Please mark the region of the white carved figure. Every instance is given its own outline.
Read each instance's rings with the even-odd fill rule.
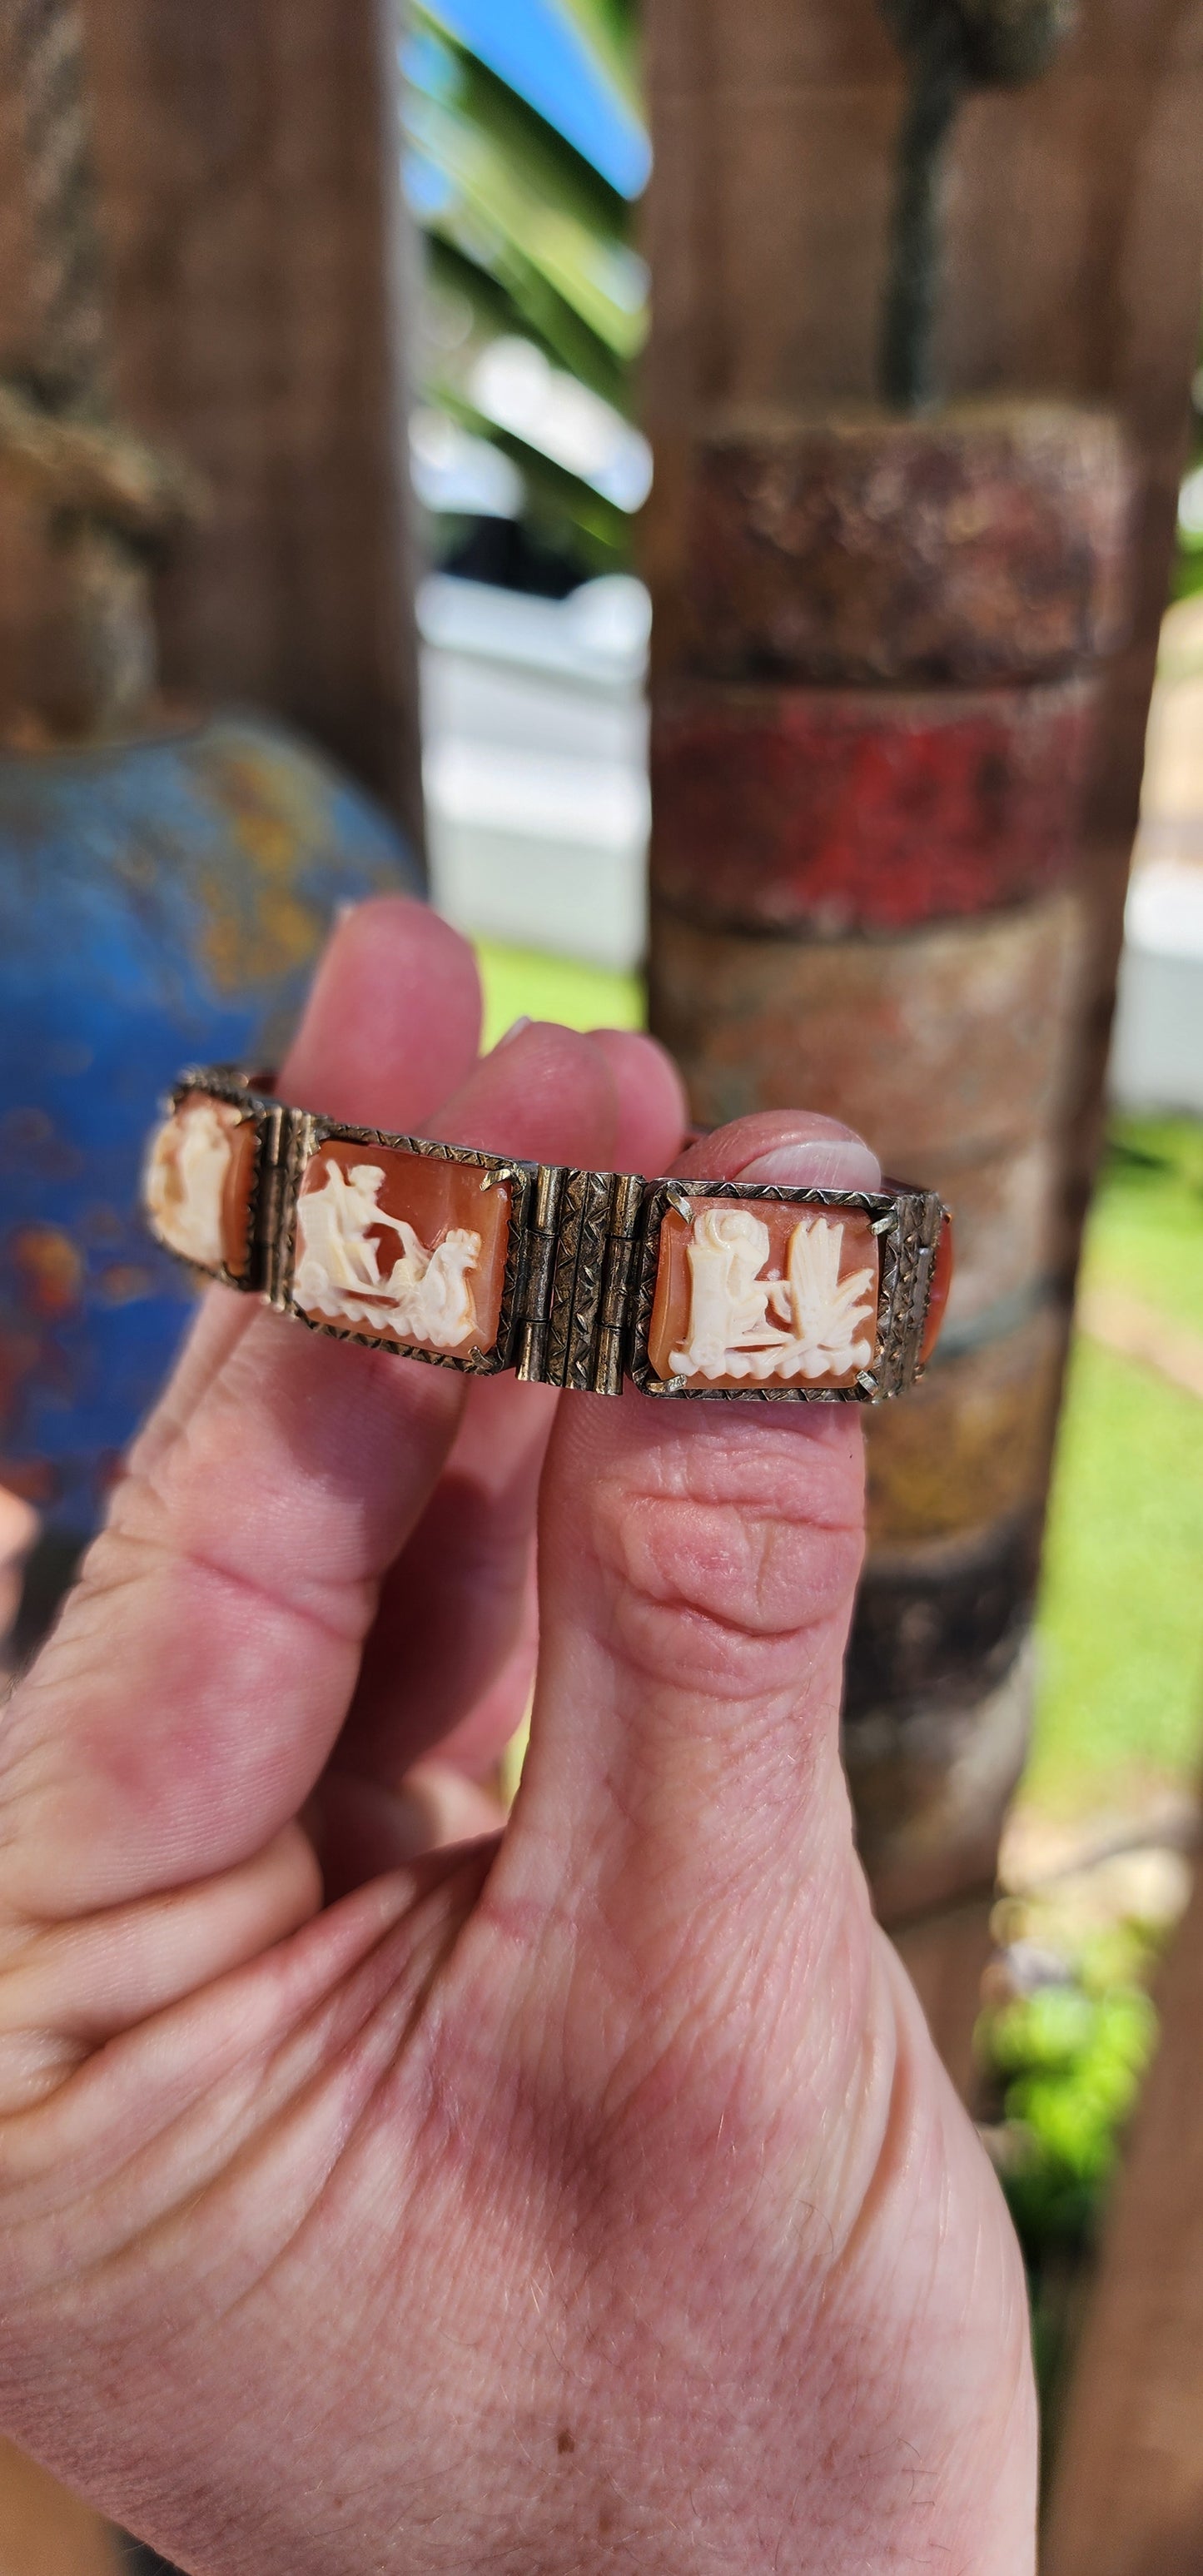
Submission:
[[[874,1345],[857,1329],[873,1322],[873,1271],[864,1268],[840,1279],[844,1227],[825,1218],[803,1219],[790,1232],[784,1280],[763,1278],[772,1247],[768,1228],[746,1205],[706,1209],[693,1220],[687,1255],[690,1277],[690,1305],[686,1345],[669,1356],[674,1376],[758,1380],[838,1376],[869,1365]]]
[[[174,1250],[203,1267],[217,1268],[224,1260],[223,1202],[233,1149],[230,1127],[216,1104],[204,1100],[181,1111],[160,1132],[153,1147],[146,1185],[147,1204],[161,1232]]]
[[[450,1229],[432,1253],[425,1248],[409,1221],[397,1218],[377,1204],[386,1173],[379,1167],[361,1163],[346,1174],[332,1161],[325,1166],[321,1188],[301,1195],[297,1207],[299,1256],[294,1283],[295,1298],[304,1309],[447,1350],[458,1349],[476,1330],[476,1312],[468,1275],[480,1260],[481,1236],[463,1229]],[[368,1228],[391,1228],[402,1248],[386,1278],[381,1276],[380,1248]]]

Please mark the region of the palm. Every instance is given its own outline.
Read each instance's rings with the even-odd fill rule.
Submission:
[[[1031,2399],[1017,2258],[989,2172],[934,2060],[908,1989],[873,1930],[851,1848],[833,1722],[859,1523],[859,1452],[841,1417],[732,1422],[726,1411],[572,1398],[559,1409],[541,1482],[539,1683],[529,1768],[506,1836],[413,1859],[414,1811],[394,1793],[433,1740],[479,1767],[523,1699],[529,1512],[553,1406],[524,1389],[482,1389],[466,1417],[454,1379],[308,1338],[219,1296],[117,1502],[112,1533],[10,1718],[3,1786],[6,1864],[4,2402],[15,2435],[192,2570],[274,2576],[640,2570],[1016,2569],[1031,2561]],[[646,1048],[530,1032],[469,1076],[442,1129],[522,1154],[662,1168],[677,1144],[672,1088]],[[439,926],[392,906],[371,931],[426,994],[426,1023],[374,1022],[375,1066],[397,1045],[388,1098],[362,1096],[331,991],[373,1027],[361,915],[342,936],[289,1081],[341,1114],[415,1124],[414,1070],[451,1093],[466,1073],[462,965]],[[717,1140],[732,1172],[763,1150],[864,1153],[776,1119]],[[439,1796],[480,1798],[445,1769]]]

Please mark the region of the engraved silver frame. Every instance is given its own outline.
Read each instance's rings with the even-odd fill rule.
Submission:
[[[848,1191],[818,1186],[688,1179],[650,1183],[633,1283],[634,1309],[626,1372],[645,1395],[687,1401],[785,1403],[879,1403],[915,1382],[934,1269],[934,1257],[945,1212],[935,1194],[888,1185],[877,1191]],[[850,1211],[868,1216],[879,1241],[879,1268],[875,1350],[869,1366],[848,1386],[826,1387],[796,1383],[723,1388],[659,1378],[651,1367],[648,1350],[665,1215],[684,1197],[693,1202],[720,1199]]]
[[[528,1214],[541,1168],[535,1164],[474,1149],[337,1121],[314,1113],[292,1111],[288,1116],[281,1212],[274,1249],[271,1303],[315,1333],[470,1375],[494,1375],[511,1366],[532,1245]],[[505,1270],[496,1338],[488,1350],[473,1349],[463,1355],[438,1351],[388,1335],[376,1335],[313,1317],[297,1303],[293,1289],[297,1211],[303,1173],[314,1152],[328,1143],[363,1146],[477,1169],[494,1183],[507,1183],[510,1193]]]
[[[349,1123],[289,1107],[274,1098],[272,1075],[223,1066],[187,1068],[170,1094],[167,1116],[197,1091],[244,1110],[257,1146],[248,1202],[248,1262],[246,1272],[205,1271],[241,1293],[256,1293],[314,1333],[470,1375],[493,1375],[512,1367],[523,1380],[617,1395],[627,1375],[644,1394],[676,1400],[749,1403],[878,1403],[901,1392],[921,1375],[920,1353],[945,1209],[937,1195],[886,1179],[877,1191],[704,1179],[662,1179],[552,1166]],[[868,1215],[880,1249],[876,1335],[873,1361],[850,1386],[752,1385],[724,1388],[655,1376],[648,1348],[665,1213],[675,1205],[717,1198]],[[468,1166],[510,1189],[506,1258],[497,1335],[491,1347],[461,1356],[311,1316],[296,1300],[292,1286],[299,1188],[310,1156],[328,1142]],[[156,1239],[173,1249],[150,1219]]]

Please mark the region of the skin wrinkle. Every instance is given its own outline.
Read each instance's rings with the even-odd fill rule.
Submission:
[[[694,1560],[681,1568],[673,1530],[659,1517],[649,1533],[633,1512],[627,1520],[617,1513],[618,1535],[605,1571],[613,1578],[591,1615],[592,1631],[614,1649],[635,1685],[650,1685],[669,1693],[692,1688],[737,1705],[801,1694],[829,1639],[832,1656],[842,1652],[844,1619],[835,1627],[833,1613],[824,1606],[788,1603],[785,1617],[768,1613],[757,1625],[725,1602],[716,1609],[705,1573]],[[625,1563],[613,1564],[620,1551]]]
[[[220,1660],[196,1655],[178,1677],[193,1710],[189,1724],[162,1712],[161,1729],[132,1746],[116,1724],[107,1694],[77,1729],[74,1764],[53,1741],[43,1741],[46,1775],[33,1792],[46,1817],[43,1885],[56,1847],[60,1853],[58,1912],[70,1916],[68,1852],[73,1829],[84,1830],[89,1820],[100,1835],[118,1810],[138,1820],[141,1845],[157,1891],[187,1882],[195,1876],[194,1849],[198,1826],[205,1812],[206,1759],[215,1731],[205,1692],[220,1692]],[[279,1681],[283,1660],[295,1674],[298,1709],[314,1678],[304,1667],[296,1620],[283,1613],[269,1633],[261,1609],[256,1622],[256,1657],[248,1660],[245,1698],[227,1713],[230,1750],[237,1759],[244,1801],[259,1779],[265,1792],[273,1792],[274,1772],[267,1749],[256,1746],[253,1728],[247,1728],[258,1696],[250,1684],[261,1674],[264,1686]],[[290,1818],[296,1805],[288,1781],[282,1781],[270,1814],[237,1816],[222,1782],[214,1782],[209,1819],[215,1826],[225,1814],[221,1859],[226,1867],[240,1867],[260,1847],[264,1825],[273,1837]],[[190,1589],[208,1613],[215,1597],[239,1593],[242,1587],[198,1575]],[[78,1920],[120,1901],[119,1891],[95,1886],[79,1903]],[[188,1586],[173,1586],[169,1630],[173,1628]],[[340,1649],[348,1663],[343,1689],[350,1690],[350,1648]],[[191,1805],[184,1803],[193,1780],[196,1793]],[[29,1920],[29,1896],[20,1911]]]
[[[750,1637],[779,1639],[788,1664],[803,1633],[845,1604],[862,1547],[860,1524],[828,1517],[822,1530],[826,1563],[816,1546],[814,1498],[796,1451],[779,1444],[777,1485],[759,1459],[755,1515],[749,1519],[742,1491],[749,1475],[745,1460],[732,1461],[730,1434],[713,1448],[699,1435],[666,1439],[635,1484],[619,1469],[597,1482],[588,1518],[592,1548],[615,1585],[605,1624],[639,1671],[656,1680],[686,1671],[712,1693],[726,1662],[740,1685]],[[762,1508],[766,1485],[774,1492],[771,1512]],[[839,1540],[845,1540],[850,1564],[841,1562]],[[764,1674],[762,1686],[779,1686],[776,1675]],[[826,1578],[816,1590],[816,1567],[821,1563]]]
[[[359,2076],[361,2063],[367,2078],[366,2090],[361,2079],[353,2087],[353,2101],[340,2132],[338,2153],[332,2153],[318,2193],[306,2206],[292,2235],[275,2251],[268,2269],[247,2283],[221,2321],[228,2322],[236,2307],[268,2286],[272,2272],[295,2253],[301,2233],[318,2215],[324,2195],[335,2176],[339,2155],[348,2152],[358,2128],[373,2117],[382,2091],[395,2074],[397,2065],[417,2027],[422,2008],[452,1948],[462,1919],[459,1891],[449,1882],[439,1893],[449,1902],[424,1931],[411,1921],[406,1979],[393,1981],[364,2026],[333,2062],[326,2061],[307,2089],[316,2094],[340,2074]],[[271,2127],[278,2129],[296,2104],[281,2106]],[[250,2142],[249,2152],[257,2152],[264,2141],[259,2135]],[[475,1873],[459,1873],[470,1884]],[[220,2179],[223,2185],[229,2178],[229,2167]]]
[[[174,2070],[163,2126],[177,2117],[171,2102],[180,2097],[180,2116],[188,2116],[205,2097],[205,2085],[258,2062],[255,2052],[292,2046],[307,2029],[325,2028],[325,2017],[354,2010],[357,1981],[368,1975],[431,1867],[427,1862],[360,1892],[272,1949],[252,1967],[239,1968],[92,2055],[70,2088],[0,2124],[0,2190],[30,2190],[56,2169],[72,2177],[72,2187],[87,2197],[107,2170],[104,2150],[95,2143],[104,2132],[109,2101],[114,2118],[136,2068],[153,2075],[160,2088]],[[136,2083],[138,2139],[135,2155],[157,2135],[148,2122],[153,2093]],[[90,2150],[80,2164],[81,2142],[88,2139]],[[15,2154],[23,2146],[24,2166]]]
[[[745,2169],[756,2174],[749,2210],[779,2248],[782,2285],[796,2281],[788,2262],[802,2250],[797,2217],[804,2217],[807,2236],[818,2229],[816,2260],[834,2261],[847,2236],[857,2179],[843,2144],[859,2131],[857,2089],[845,2066],[835,2114],[825,2125],[820,2159],[812,2142],[798,2160],[813,2101],[824,2098],[810,2068],[803,2035],[777,2061],[770,2079],[750,2059],[751,2016],[733,2022],[730,2043],[719,2058],[709,2041],[704,1999],[699,1998],[671,2042],[631,2086],[626,2114],[656,2135],[658,2104],[669,2131],[669,2150],[674,2165],[711,2162],[718,2137],[723,2135],[733,2177]],[[697,2101],[697,2127],[683,2144],[677,2125],[681,2099]],[[774,2014],[763,2025],[772,2035]]]
[[[221,1955],[210,1972],[236,1967],[309,1919],[321,1903],[321,1883],[312,1849],[299,1827],[292,1824],[241,1869],[225,1873],[219,1889],[204,1885],[177,1889],[99,1911],[79,1922],[58,1919],[27,1927],[31,1933],[11,1967],[0,1971],[0,2030],[29,2032],[46,2015],[66,2037],[95,2045],[144,2017],[162,2001],[174,2001],[179,1990],[172,1982],[162,1999],[147,1993],[147,1969],[141,1968],[141,1997],[135,2006],[129,1994],[131,1965],[136,1966],[140,1946],[154,1960],[156,1975],[167,1969],[183,1935],[196,1949],[198,1916],[208,1900],[219,1894],[226,1921],[246,1945],[240,1956]],[[86,1950],[93,1972],[89,1994],[72,2001],[71,1971]],[[295,1911],[295,1921],[277,1923],[281,1906]],[[226,1929],[220,1947],[227,1953],[230,1934]]]
[[[680,2097],[685,2097],[685,2103],[690,2099],[690,2083],[686,2070],[679,2082],[673,2075],[664,2087],[671,2108]],[[616,2173],[620,2178],[629,2168],[629,2150],[632,2138],[623,2138],[618,2127],[618,2136],[621,2140],[616,2149]],[[617,2110],[612,2101],[608,2108],[608,2123],[617,2118],[619,2109],[624,2118],[629,2114],[629,2085],[623,2075],[623,2096]],[[714,2153],[714,2117],[708,2117],[702,2143],[706,2159]],[[585,2163],[592,2174],[598,2171],[598,2136],[593,2136],[585,2158]],[[680,2169],[680,2136],[676,2137],[672,2152],[672,2169]],[[763,2120],[755,2116],[755,2123],[751,2124],[758,2136],[763,2136]],[[647,2122],[642,2130],[636,2129],[636,2138],[647,2135]],[[541,2128],[541,2117],[536,2116],[536,2128]],[[725,2108],[729,2111],[729,2101]],[[573,2168],[567,2164],[567,2169]]]
[[[661,1896],[679,1911],[679,1869],[683,1857],[691,1870],[694,1845],[693,1810],[697,1800],[719,1798],[733,1748],[738,1747],[741,1776],[739,1809],[722,1808],[709,1837],[704,1902],[708,1918],[732,1923],[756,1918],[764,1867],[749,1822],[761,1809],[767,1822],[812,1796],[821,1815],[818,1794],[829,1774],[838,1812],[845,1796],[833,1749],[822,1745],[798,1708],[808,1675],[791,1671],[784,1692],[764,1693],[754,1702],[736,1696],[734,1723],[723,1706],[722,1722],[701,1735],[677,1680],[649,1687],[638,1671],[626,1692],[627,1669],[621,1660],[614,1662],[621,1707],[638,1715],[639,1724],[626,1729],[607,1759],[599,1746],[592,1768],[606,1758],[599,1782],[614,1818],[626,1829],[641,1889],[637,1915],[632,1919],[620,1879],[612,1879],[613,1827],[598,1836],[594,1849],[573,1853],[571,1876],[580,1889],[605,1890],[608,1908],[620,1924],[643,1920]],[[801,1867],[814,1838],[803,1830],[795,1848],[795,1871]],[[838,1641],[834,1641],[827,1676],[833,1692],[838,1686]]]
[[[197,1518],[209,1507],[219,1531],[239,1545],[252,1538],[258,1554],[286,1536],[290,1523],[287,1491],[297,1478],[324,1509],[346,1515],[344,1528],[330,1529],[326,1548],[371,1545],[371,1511],[382,1522],[392,1486],[371,1471],[388,1466],[397,1432],[402,1429],[415,1464],[434,1472],[451,1446],[463,1402],[463,1383],[374,1352],[359,1352],[318,1341],[319,1369],[339,1401],[331,1419],[297,1395],[308,1394],[309,1358],[286,1319],[261,1315],[251,1329],[274,1328],[272,1341],[259,1353],[244,1342],[225,1388],[191,1418],[165,1474],[145,1484],[135,1470],[119,1490],[118,1523],[146,1496],[156,1516],[173,1523],[181,1498]],[[245,1441],[248,1413],[263,1447],[239,1502],[239,1531],[229,1532],[229,1468],[231,1440]],[[283,1422],[268,1422],[270,1398],[277,1389],[286,1398]],[[294,1548],[283,1555],[289,1573],[304,1574]]]
[[[270,1581],[262,1579],[252,1565],[227,1563],[191,1544],[169,1543],[146,1531],[130,1532],[116,1527],[109,1532],[105,1572],[87,1582],[84,1601],[99,1601],[144,1580],[145,1564],[133,1563],[123,1572],[108,1572],[109,1558],[123,1549],[153,1562],[156,1558],[186,1585],[193,1577],[208,1580],[245,1597],[254,1609],[293,1620],[339,1650],[359,1650],[374,1611],[375,1587],[372,1576],[304,1587],[296,1593],[283,1593]],[[346,1603],[349,1614],[342,1622],[334,1615],[337,1603]],[[315,1594],[326,1594],[329,1606],[321,1608]]]
[[[677,1828],[673,1802],[657,1784],[642,1805],[627,1803],[641,1857],[637,1898],[627,1867],[614,1868],[611,1852],[602,1850],[592,1871],[581,1873],[580,1886],[589,1892],[591,1933],[601,1952],[607,1985],[635,2011],[663,2004],[664,1991],[675,1989],[684,2002],[700,2000],[722,2026],[746,1977],[773,1961],[784,1989],[792,1986],[795,1954],[804,1943],[812,1961],[818,1946],[822,1902],[827,1886],[842,1879],[844,1869],[817,1838],[796,1851],[796,1870],[784,1875],[778,1905],[763,1906],[763,1869],[743,1822],[730,1828],[726,1848],[712,1851],[705,1889],[682,1904],[682,1865],[690,1865],[688,1827]],[[779,1780],[781,1756],[766,1735],[766,1747]]]
[[[707,1618],[739,1649],[758,1639],[794,1639],[841,1607],[848,1577],[837,1554],[826,1599],[816,1599],[796,1527],[783,1526],[774,1511],[750,1515],[733,1504],[654,1499],[627,1494],[611,1498],[604,1492],[596,1498],[594,1528],[602,1565],[649,1609],[693,1611]],[[849,1531],[849,1553],[859,1564],[859,1538]]]

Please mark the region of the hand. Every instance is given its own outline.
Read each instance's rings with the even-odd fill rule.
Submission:
[[[325,1340],[214,1289],[54,1634],[10,1706],[0,1765],[0,2420],[27,2449],[198,2576],[770,2576],[947,2569],[949,2576],[1020,2576],[1033,2565],[1034,2415],[1021,2264],[994,2181],[866,1899],[836,1747],[841,1658],[862,1542],[860,1431],[851,1411],[654,1404],[484,1383]],[[649,1040],[527,1028],[479,1064],[471,956],[433,915],[393,900],[351,915],[332,944],[281,1089],[332,1114],[549,1160],[667,1170],[681,1145],[677,1083]],[[774,1115],[728,1128],[676,1168],[871,1187],[868,1150],[830,1122]],[[539,1676],[527,1772],[507,1831],[423,1854],[431,1824],[470,1834],[491,1814],[477,1781],[523,1708],[532,1656],[529,1573],[539,1481]]]

